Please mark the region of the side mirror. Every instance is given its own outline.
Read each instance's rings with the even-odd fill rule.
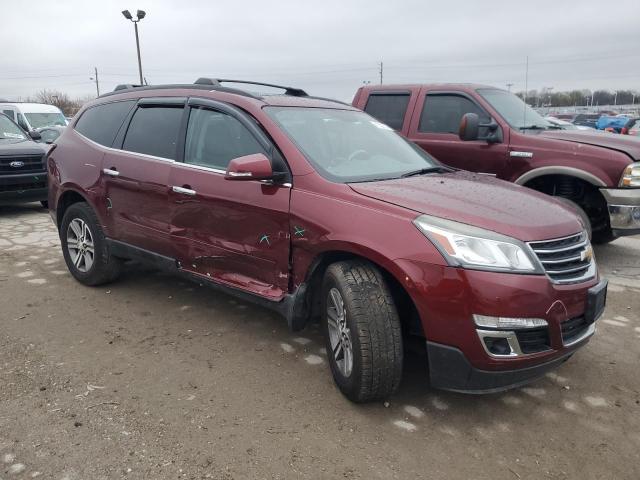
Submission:
[[[483,140],[487,141],[487,143],[500,143],[502,140],[502,135],[498,125],[493,119],[488,123],[479,123],[479,118],[477,114],[473,113],[467,113],[462,116],[458,134],[460,139],[464,141]],[[479,127],[487,128],[489,132],[487,136],[479,137]]]
[[[245,180],[273,180],[275,176],[273,172],[270,160],[263,153],[257,153],[232,159],[227,168],[224,179],[240,181]]]
[[[41,140],[42,137],[40,133],[36,131],[32,130],[28,132],[29,136],[35,141]]]
[[[479,135],[479,118],[477,114],[473,113],[467,113],[462,116],[459,128],[459,138],[464,141],[470,141],[477,140]]]

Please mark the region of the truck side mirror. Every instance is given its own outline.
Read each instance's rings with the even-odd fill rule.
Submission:
[[[34,130],[30,130],[28,133],[32,140],[33,139],[35,141],[41,140],[41,138],[42,138],[40,133]]]
[[[498,143],[502,141],[501,131],[499,130],[499,126],[493,119],[488,123],[480,123],[478,115],[474,113],[465,113],[462,118],[459,129],[459,138],[464,141],[484,140],[490,143]],[[487,128],[488,134],[482,137],[479,136],[479,127]]]
[[[477,114],[473,113],[467,113],[462,116],[459,128],[459,138],[464,141],[470,141],[477,140],[479,135],[479,118]]]

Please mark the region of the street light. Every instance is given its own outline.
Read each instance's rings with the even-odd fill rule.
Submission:
[[[140,85],[143,85],[143,77],[141,63],[141,58],[139,40],[138,30],[137,23],[141,20],[146,16],[146,12],[142,10],[137,10],[135,20],[132,15],[127,9],[121,12],[125,18],[133,22],[134,26],[136,42],[137,53],[139,72],[139,79]]]

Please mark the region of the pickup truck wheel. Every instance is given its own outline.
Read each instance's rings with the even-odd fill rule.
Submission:
[[[581,219],[586,228],[588,235],[590,241],[593,237],[591,220],[582,207],[573,201],[567,198],[561,197],[553,197],[556,199],[564,203],[574,209],[576,213]]]
[[[345,396],[355,402],[364,402],[387,398],[397,390],[402,376],[403,347],[399,317],[391,294],[380,272],[371,264],[361,261],[346,261],[331,264],[325,274],[322,286],[323,323],[330,366],[335,383]]]
[[[68,208],[63,217],[60,228],[60,238],[65,261],[70,272],[80,283],[91,286],[95,286],[113,281],[120,274],[121,260],[110,255],[102,229],[96,215],[90,206],[85,203],[75,203]]]

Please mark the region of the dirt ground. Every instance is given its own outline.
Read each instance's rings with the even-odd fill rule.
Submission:
[[[639,479],[640,470],[640,237],[625,238],[596,249],[601,270],[610,280],[609,305],[590,344],[559,369],[525,388],[488,396],[468,396],[431,390],[426,381],[425,359],[419,356],[408,357],[401,389],[387,404],[353,405],[334,388],[319,331],[313,328],[297,334],[289,333],[284,320],[267,311],[138,265],[130,265],[120,281],[105,287],[87,288],[74,281],[65,268],[55,230],[47,213],[35,205],[0,208],[0,480],[35,478],[62,480],[131,478],[136,479],[326,479]]]

